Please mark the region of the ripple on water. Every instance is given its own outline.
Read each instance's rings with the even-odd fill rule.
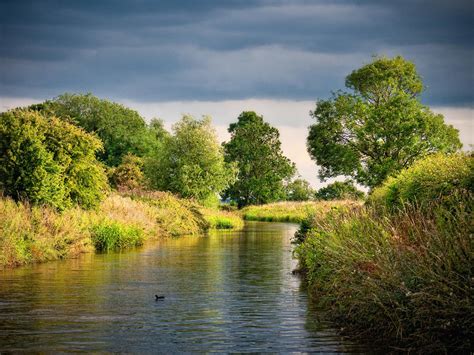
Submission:
[[[230,352],[241,351],[256,352],[265,351],[338,352],[357,349],[354,345],[342,340],[334,331],[320,323],[308,307],[306,293],[300,289],[300,280],[290,273],[296,265],[291,256],[291,239],[296,227],[288,224],[249,222],[244,231],[216,233],[203,237],[186,237],[162,241],[146,248],[119,254],[90,255],[80,259],[57,262],[12,270],[0,273],[0,351],[67,351],[182,352],[207,351]],[[155,302],[154,294],[166,295],[166,300]]]

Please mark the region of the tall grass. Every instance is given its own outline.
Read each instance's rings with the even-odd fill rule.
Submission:
[[[160,228],[162,233],[169,236],[192,235],[203,233],[209,228],[200,211],[200,206],[196,203],[192,201],[178,198],[172,194],[168,192],[155,191],[151,192],[143,191],[134,191],[125,195],[135,203],[143,204],[147,206],[147,210],[155,222]]]
[[[241,216],[237,213],[223,210],[219,210],[207,208],[202,208],[201,212],[204,218],[208,224],[210,229],[240,229],[244,227],[244,222]]]
[[[408,348],[416,346],[426,351],[467,350],[472,349],[474,336],[474,292],[473,214],[473,201],[474,193],[468,181],[472,170],[464,168],[471,163],[466,155],[460,161],[457,156],[437,156],[420,162],[397,177],[390,179],[372,198],[368,205],[347,211],[333,211],[324,218],[313,218],[308,220],[295,252],[307,276],[314,299],[327,310],[327,314],[352,333],[364,337],[370,335],[370,339]],[[412,193],[412,200],[387,198],[394,190],[390,188],[395,181],[398,191],[409,190],[407,185],[418,186]],[[440,162],[438,169],[420,170],[420,166],[435,165]],[[438,183],[434,184],[424,182],[433,180],[433,173]],[[440,184],[451,188],[439,191]],[[462,170],[461,174],[453,173],[453,169]],[[455,182],[451,181],[453,174],[457,177]],[[449,161],[457,161],[452,166]]]
[[[87,227],[91,221],[90,216],[86,214],[79,208],[70,209],[60,214],[48,207],[31,206],[27,203],[18,203],[9,198],[0,198],[0,267],[12,267],[28,263],[74,257],[81,253],[93,250]]]
[[[143,230],[137,227],[124,225],[117,222],[111,222],[105,223],[104,222],[96,225],[91,228],[91,237],[96,250],[101,251],[121,250],[136,246],[142,245],[144,237],[143,234]]]
[[[46,206],[32,206],[27,203],[16,202],[9,198],[0,197],[0,268],[17,266],[36,262],[75,257],[82,253],[95,250],[106,251],[123,249],[143,244],[148,239],[204,233],[209,229],[232,228],[240,228],[243,222],[237,214],[203,207],[192,201],[180,199],[169,193],[160,192],[146,193],[142,192],[128,195],[110,194],[96,210],[88,211],[78,208],[74,208],[60,212]]]

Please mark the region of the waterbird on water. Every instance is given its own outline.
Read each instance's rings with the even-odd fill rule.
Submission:
[[[155,295],[155,299],[156,301],[165,299],[165,296],[161,296]]]

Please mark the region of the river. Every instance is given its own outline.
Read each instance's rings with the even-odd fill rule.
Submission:
[[[0,271],[0,351],[100,351],[123,352],[259,352],[263,351],[282,352],[340,352],[357,350],[356,346],[342,339],[310,309],[306,291],[302,288],[300,279],[290,273],[297,265],[291,254],[291,239],[297,226],[293,224],[277,223],[247,222],[244,231],[218,231],[206,236],[192,236],[164,240],[124,253],[88,254],[78,259],[53,262],[10,270]],[[166,296],[164,300],[155,301],[155,294]]]

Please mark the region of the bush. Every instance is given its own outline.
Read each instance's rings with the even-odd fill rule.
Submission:
[[[96,225],[91,228],[91,238],[97,251],[108,251],[119,250],[141,245],[143,244],[144,235],[143,230],[135,226],[129,226],[113,221],[102,221],[100,224]]]
[[[314,190],[311,187],[308,181],[298,178],[288,183],[285,187],[286,195],[286,199],[290,201],[306,201],[311,200],[314,194]]]
[[[348,199],[359,200],[363,199],[365,195],[362,191],[358,190],[354,184],[351,180],[347,180],[343,182],[337,181],[326,186],[320,189],[316,192],[315,197],[318,200],[341,200]]]
[[[402,171],[401,173],[394,177],[389,178],[382,186],[374,190],[370,196],[369,203],[392,210],[403,208],[407,204],[415,204],[421,207],[427,205],[431,205],[433,201],[439,201],[444,200],[448,202],[454,192],[465,191],[474,192],[474,158],[470,155],[462,153],[449,155],[443,154],[432,155],[424,159],[418,161],[411,167]]]
[[[10,196],[16,200],[26,199],[36,204],[48,204],[58,209],[64,209],[76,203],[86,208],[96,207],[103,198],[108,187],[105,173],[103,168],[95,158],[95,153],[103,148],[101,142],[93,136],[74,126],[55,117],[47,117],[38,112],[17,109],[0,114],[0,188],[4,194]]]
[[[122,157],[122,161],[120,165],[115,168],[111,168],[111,172],[109,180],[112,186],[121,190],[130,190],[142,188],[144,187],[144,177],[142,169],[143,167],[143,160],[140,158],[129,153]]]

